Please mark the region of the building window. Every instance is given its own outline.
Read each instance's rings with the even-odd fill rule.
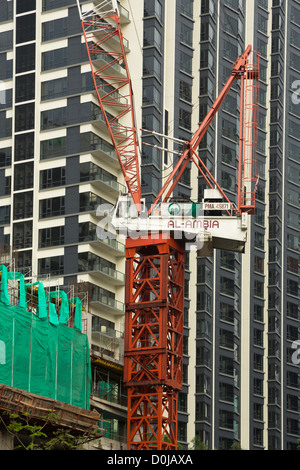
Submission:
[[[236,151],[225,145],[222,145],[222,162],[233,166],[235,165],[236,155]]]
[[[212,81],[209,77],[200,77],[200,95],[209,95],[213,100],[215,96],[215,89],[214,85]]]
[[[36,0],[17,0],[16,13],[19,14],[35,10],[36,8]]]
[[[67,48],[62,48],[54,50],[53,50],[46,52],[42,54],[42,71],[44,71],[62,67],[66,66],[67,62]]]
[[[8,206],[4,206],[0,207],[0,226],[8,225],[10,224],[10,220],[11,208],[9,204]]]
[[[263,396],[263,380],[261,379],[255,378],[253,379],[254,383],[254,394],[259,396]]]
[[[254,271],[260,274],[264,274],[264,258],[263,258],[259,256],[254,256]]]
[[[233,44],[231,42],[224,40],[223,47],[223,57],[231,61],[236,61],[238,57],[239,52],[238,47]]]
[[[34,134],[35,133],[31,132],[29,133],[17,135],[15,137],[15,161],[18,161],[30,159],[34,157]]]
[[[263,429],[255,428],[253,428],[253,441],[254,445],[257,445],[262,446],[263,444]]]
[[[197,402],[196,405],[196,421],[206,421],[210,422],[211,416],[211,407],[207,403],[201,402]]]
[[[12,156],[12,148],[10,147],[6,147],[8,148],[4,148],[0,149],[0,168],[11,166]]]
[[[225,348],[233,350],[235,345],[234,342],[234,333],[230,331],[224,329],[220,329],[219,340],[219,342],[220,346]]]
[[[15,165],[14,170],[14,190],[17,191],[25,189],[28,189],[33,187],[33,162],[29,162],[31,163],[24,163]]]
[[[60,108],[48,110],[41,113],[41,130],[54,129],[52,128],[59,127],[65,127],[67,123],[66,119],[67,111],[67,107],[62,107],[64,108]]]
[[[286,309],[287,315],[288,316],[297,320],[299,320],[300,318],[300,311],[298,305],[293,303],[289,301],[288,300]]]
[[[20,76],[16,78],[16,103],[20,103],[18,102],[33,100],[35,97],[35,75],[34,73],[32,74],[28,74]]]
[[[300,58],[299,54],[297,54],[293,52],[291,52],[290,55],[290,66],[298,71],[300,71]]]
[[[296,436],[300,435],[299,434],[299,424],[297,419],[287,418],[287,433],[292,434]]]
[[[179,441],[183,441],[185,442],[187,438],[187,427],[186,423],[183,423],[179,421],[178,424],[178,439]]]
[[[232,175],[227,172],[223,171],[222,172],[221,178],[222,182],[222,185],[223,189],[235,192],[236,180],[235,176]]]
[[[91,192],[86,192],[84,193],[80,193],[79,198],[79,211],[82,212],[96,211],[97,207],[102,204],[107,204],[108,207],[112,206],[106,200],[95,194]]]
[[[182,51],[180,53],[180,70],[190,75],[192,75],[192,56],[188,55]]]
[[[264,283],[260,281],[256,280],[254,280],[254,295],[257,297],[263,298],[264,296]]]
[[[222,320],[233,324],[234,322],[234,308],[232,305],[222,302],[220,304],[220,319]]]
[[[16,132],[28,130],[34,128],[34,115],[35,107],[34,103],[29,103],[31,104],[20,105],[15,108],[16,109],[15,114],[15,130]]]
[[[13,2],[11,1],[7,2],[6,0],[5,2],[3,2],[1,6],[0,17],[0,23],[5,22],[10,20],[13,19]]]
[[[65,185],[66,181],[65,172],[65,167],[60,167],[56,168],[53,168],[45,170],[40,171],[40,189],[46,189],[54,187],[61,186]]]
[[[232,403],[234,402],[234,390],[233,385],[225,383],[220,382],[219,387],[219,396],[220,400]]]
[[[160,132],[160,123],[158,119],[153,114],[149,114],[147,115],[143,115],[142,121],[143,128],[147,130],[152,130],[158,132]]]
[[[46,141],[41,141],[41,151],[40,158],[43,159],[54,158],[60,156],[62,156],[66,154],[66,137],[57,137],[59,138],[50,139],[44,140]]]
[[[152,16],[156,16],[158,20],[162,22],[162,6],[159,0],[145,0],[144,5],[144,16],[147,17]]]
[[[268,378],[269,382],[270,380],[279,381],[280,377],[280,371],[279,366],[277,363],[271,362],[273,363],[269,363],[268,370]],[[277,399],[277,397],[274,398]]]
[[[41,86],[41,99],[44,100],[59,98],[59,97],[66,96],[68,93],[68,84],[67,77],[57,79],[48,81],[47,82],[43,82]]]
[[[179,109],[179,126],[189,131],[191,131],[191,113],[183,109]]]
[[[43,248],[62,245],[64,244],[64,226],[59,226],[55,227],[49,228],[39,230],[39,248]]]
[[[235,288],[234,284],[234,280],[225,277],[221,277],[220,282],[220,293],[223,294],[228,295],[233,297],[234,295]]]
[[[214,59],[211,53],[208,49],[202,49],[200,55],[200,65],[201,69],[206,68],[208,68],[213,74],[215,69],[214,63]]]
[[[21,252],[18,253],[17,264],[17,270],[20,272],[27,273],[28,275],[28,271],[32,268],[32,251],[30,250]]]
[[[149,56],[151,57],[144,57],[143,68],[143,75],[146,76],[151,76],[153,75],[157,77],[160,82],[161,78],[161,64],[158,59],[154,56]]]
[[[253,357],[253,366],[255,370],[259,371],[263,371],[263,355],[262,355],[255,353]]]
[[[208,266],[204,265],[200,265],[199,267],[198,265],[197,276],[197,283],[202,284],[206,284],[210,286],[211,286],[212,280],[212,274],[211,270]]]
[[[28,221],[26,222],[25,222],[14,224],[13,231],[13,239],[14,247],[18,249],[20,249],[27,248],[32,246],[32,221]]]
[[[51,217],[55,217],[60,216],[65,214],[65,199],[64,195],[59,197],[46,199],[40,201],[39,212],[39,216],[41,219]]]
[[[219,415],[219,426],[226,429],[233,430],[234,428],[234,424],[233,413],[229,411],[224,410],[220,410]]]
[[[60,275],[64,273],[64,257],[62,256],[53,256],[55,257],[51,257],[40,259],[38,261],[38,269],[39,275],[44,275],[48,274],[55,275]]]
[[[209,321],[205,319],[199,317],[199,314],[197,314],[197,318],[196,333],[197,338],[204,338],[210,340],[211,338],[211,325]]]
[[[210,368],[211,366],[211,353],[209,349],[203,346],[197,346],[196,349],[196,365],[199,366],[205,366]]]
[[[161,34],[156,27],[150,26],[152,27],[145,26],[144,31],[144,47],[153,46],[157,47],[158,51],[162,51],[162,36]]]
[[[29,71],[34,69],[35,67],[35,44],[29,44],[31,45],[22,46],[17,48],[16,53],[16,73],[21,73]]]
[[[193,18],[193,0],[181,0],[181,12],[190,18]]]
[[[42,24],[42,41],[47,41],[63,37],[68,35],[68,19],[69,18],[66,17],[46,22]]]
[[[235,375],[235,371],[233,358],[231,358],[224,356],[220,356],[219,367],[219,372],[226,375],[233,377]]]
[[[255,241],[254,239],[255,246],[256,248],[264,250],[264,235],[258,232],[255,232]]]
[[[161,93],[157,88],[157,87],[151,85],[147,85],[143,87],[143,104],[146,105],[156,105],[160,110],[161,104]]]
[[[232,140],[235,141],[237,140],[237,133],[236,124],[233,123],[225,119],[222,119],[222,136]]]
[[[16,22],[16,43],[18,44],[27,42],[35,40],[36,32],[36,15],[34,14],[31,14],[20,17],[17,17]]]
[[[291,411],[298,412],[299,412],[299,399],[297,395],[293,395],[287,394],[287,409]]]
[[[14,220],[20,219],[31,218],[33,215],[33,193],[34,192],[31,191],[23,193],[18,193],[14,195]]]
[[[298,297],[298,282],[291,279],[288,279],[287,282],[287,294],[297,297]]]
[[[197,310],[201,311],[205,311],[209,313],[210,313],[211,309],[211,297],[208,293],[204,292],[197,292]]]
[[[263,32],[261,33],[267,34],[268,30],[268,19],[260,14],[258,14],[258,31]]]
[[[179,95],[181,99],[190,103],[192,102],[192,86],[187,83],[181,80],[180,79]]]
[[[183,23],[181,23],[181,27],[180,40],[185,44],[192,47],[193,43],[193,31],[191,27],[190,26]]]
[[[290,226],[299,230],[300,226],[300,215],[296,213],[289,211],[288,210],[287,218],[287,222]]]
[[[11,50],[13,47],[13,31],[7,31],[0,33],[0,52]]]

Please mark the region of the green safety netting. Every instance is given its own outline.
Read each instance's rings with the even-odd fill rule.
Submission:
[[[58,290],[57,291],[53,291],[48,293],[48,297],[51,299],[52,298],[60,299],[59,318],[59,323],[66,324],[68,323],[69,317],[69,303],[67,295],[64,291]]]
[[[0,266],[1,279],[0,288],[0,383],[14,387],[80,407],[89,409],[89,398],[91,390],[91,369],[88,336],[82,332],[82,303],[77,297],[69,300],[65,292],[57,291],[46,294],[42,282],[26,284],[23,275],[19,273],[9,273],[5,266]],[[18,305],[11,305],[9,294],[9,284],[11,278],[19,283],[19,298]],[[38,301],[36,311],[29,311],[26,307],[26,290],[31,293],[35,291]],[[67,324],[69,317],[69,303],[75,308],[74,328],[69,328]],[[56,314],[55,306],[50,299],[54,297],[60,300],[59,319]]]
[[[82,330],[82,304],[81,300],[77,297],[75,298],[71,298],[69,301],[70,304],[74,304],[75,306],[74,327],[74,328],[79,329],[81,332]]]

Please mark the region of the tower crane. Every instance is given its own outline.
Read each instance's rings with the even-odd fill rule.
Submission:
[[[166,180],[151,207],[147,209],[141,190],[139,149],[134,109],[133,92],[124,46],[119,8],[116,0],[102,0],[95,2],[92,10],[84,11],[77,0],[78,8],[98,101],[127,185],[128,193],[120,196],[112,218],[116,230],[127,234],[126,247],[124,382],[128,392],[127,449],[146,450],[175,450],[177,445],[177,427],[178,393],[182,388],[183,317],[185,253],[187,243],[194,243],[201,256],[210,256],[215,248],[243,253],[247,237],[248,217],[255,212],[255,193],[257,185],[256,166],[256,147],[258,120],[258,99],[259,55],[249,46],[233,65],[231,74],[208,113],[190,141],[185,143],[185,148]],[[240,116],[237,205],[231,202],[197,153],[200,143],[235,80],[240,80]],[[189,162],[194,163],[208,186],[201,202],[183,204],[169,201],[173,191]]]

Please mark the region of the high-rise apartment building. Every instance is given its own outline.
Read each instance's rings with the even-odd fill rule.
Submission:
[[[259,125],[257,139],[257,170],[259,177],[256,195],[256,213],[251,219],[245,255],[215,250],[212,258],[199,258],[192,250],[186,258],[184,329],[183,388],[179,394],[178,439],[184,449],[197,434],[209,448],[228,449],[236,442],[246,449],[295,449],[299,435],[299,366],[294,359],[294,341],[299,340],[299,271],[300,103],[298,91],[300,87],[300,3],[296,0],[121,0],[119,4],[124,40],[134,93],[137,127],[189,141],[208,111],[231,73],[233,63],[250,43],[260,54]],[[0,173],[2,181],[0,216],[0,242],[17,249],[16,269],[31,277],[46,280],[52,288],[77,289],[88,293],[90,314],[87,325],[90,336],[93,377],[92,403],[111,424],[106,437],[117,437],[118,446],[125,447],[126,425],[126,399],[122,384],[124,317],[124,240],[97,238],[97,207],[101,204],[115,204],[119,194],[126,187],[98,105],[75,0],[0,0],[0,120]],[[239,81],[232,88],[200,145],[199,155],[232,201],[236,203],[239,135]],[[140,132],[142,191],[148,203],[153,201],[177,157],[173,152],[182,150],[182,145],[146,131]],[[174,200],[202,200],[205,183],[194,167],[188,167],[173,193]],[[82,0],[80,5],[86,10],[100,2]],[[122,75],[122,67],[113,72]]]

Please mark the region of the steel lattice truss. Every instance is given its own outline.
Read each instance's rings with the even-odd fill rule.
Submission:
[[[183,318],[184,282],[184,246],[172,239],[166,240],[155,240],[155,244],[150,240],[143,240],[139,247],[136,240],[127,241],[127,262],[126,308],[125,327],[127,332],[125,346],[125,363],[124,380],[128,389],[128,435],[130,448],[149,449],[176,449],[177,435],[177,393],[182,387]]]

